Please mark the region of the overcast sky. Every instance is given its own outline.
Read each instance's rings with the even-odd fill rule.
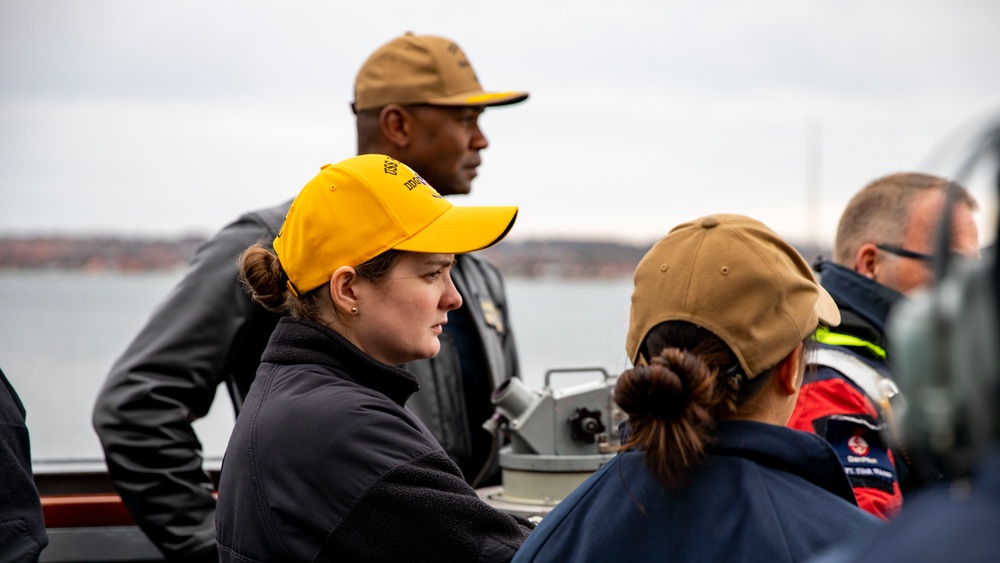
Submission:
[[[520,105],[488,110],[481,123],[491,143],[466,204],[516,204],[522,208],[512,237],[580,237],[651,241],[682,221],[713,212],[739,212],[759,218],[789,239],[829,243],[846,200],[868,181],[891,172],[917,169],[951,176],[974,133],[1000,116],[1000,3],[994,0],[654,1],[500,2],[380,1],[56,1],[0,0],[0,234],[210,234],[247,210],[290,199],[324,164],[355,155],[355,132],[349,107],[355,72],[373,49],[407,30],[450,37],[462,46],[486,89],[531,91],[531,99]],[[982,173],[968,183],[983,205],[984,239],[992,241],[995,190]]]

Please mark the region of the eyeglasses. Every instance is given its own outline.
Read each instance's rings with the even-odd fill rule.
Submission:
[[[933,257],[930,255],[887,244],[876,244],[875,246],[879,249],[902,257],[921,260],[929,263],[933,261]]]
[[[928,264],[932,264],[934,260],[934,256],[886,244],[876,244],[875,246],[879,249],[901,257],[920,260]],[[951,262],[957,259],[970,259],[970,257],[965,255],[949,252],[947,261]]]

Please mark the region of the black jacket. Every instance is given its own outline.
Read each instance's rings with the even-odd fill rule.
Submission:
[[[222,561],[508,561],[529,532],[528,525],[482,502],[421,421],[403,406],[418,387],[415,377],[404,369],[380,363],[328,328],[306,320],[283,318],[274,333],[230,440],[220,482],[216,532]]]
[[[40,552],[48,543],[39,496],[32,477],[29,435],[25,423],[26,411],[17,393],[0,370],[0,561],[7,563],[30,563],[38,560]]]
[[[218,233],[198,250],[183,278],[112,367],[94,408],[93,422],[103,446],[110,475],[127,508],[150,539],[168,558],[186,560],[215,560],[213,485],[202,467],[201,445],[190,423],[208,412],[220,384],[228,385],[237,413],[254,379],[263,350],[279,317],[256,305],[245,293],[237,277],[236,259],[248,246],[260,242],[270,245],[279,230],[291,201],[247,214]],[[424,391],[409,405],[418,414],[471,482],[483,457],[473,454],[488,449],[490,437],[469,420],[466,396],[456,343],[447,332],[441,336],[442,350],[436,358],[408,364]],[[489,378],[486,391],[475,398],[479,412],[495,384],[519,373],[501,277],[494,267],[472,255],[462,255],[451,272],[465,303],[460,310],[470,318],[475,329],[469,348],[482,350],[482,372],[468,376]]]
[[[182,279],[113,366],[96,402],[92,421],[103,445],[110,475],[125,504],[141,528],[168,559],[215,560],[213,483],[202,467],[201,444],[190,423],[207,414],[220,384],[225,382],[235,386],[234,401],[237,407],[252,382],[261,354],[279,317],[256,305],[245,293],[237,277],[236,259],[249,246],[258,242],[270,243],[276,235],[291,202],[244,215],[199,248]]]

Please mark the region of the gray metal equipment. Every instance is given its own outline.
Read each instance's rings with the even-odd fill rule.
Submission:
[[[624,414],[611,398],[616,380],[601,368],[550,369],[545,375],[544,387],[541,391],[529,389],[520,379],[511,379],[495,391],[492,399],[497,412],[489,429],[505,431],[511,443],[499,450],[499,463],[502,473],[502,486],[478,489],[480,497],[493,506],[508,513],[528,518],[544,516],[561,500],[616,454],[619,445],[618,426],[624,419]],[[553,373],[575,373],[592,372],[601,374],[600,380],[554,389],[550,386]]]

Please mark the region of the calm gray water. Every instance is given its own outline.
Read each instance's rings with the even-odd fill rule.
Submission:
[[[26,405],[33,457],[37,461],[64,459],[102,459],[100,447],[90,423],[91,407],[108,369],[143,324],[150,313],[183,273],[177,272],[147,274],[89,274],[77,272],[0,272],[0,365]],[[614,280],[507,280],[507,287],[513,325],[521,356],[522,376],[531,388],[541,388],[545,371],[552,368],[601,367],[616,375],[625,367],[624,340],[627,327],[631,279]],[[221,457],[234,419],[227,392],[221,387],[210,414],[195,424],[208,457]],[[598,376],[593,373],[553,375],[552,385],[556,388]]]

